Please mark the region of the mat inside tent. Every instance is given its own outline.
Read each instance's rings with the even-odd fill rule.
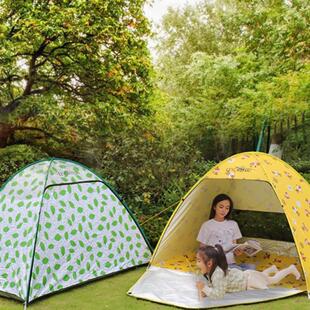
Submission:
[[[195,253],[188,253],[159,263],[150,267],[140,280],[129,290],[128,294],[134,294],[137,298],[142,298],[161,303],[162,302],[180,307],[189,308],[209,308],[241,304],[252,303],[286,297],[306,291],[306,284],[294,243],[261,239],[257,239],[265,250],[250,258],[243,256],[238,257],[239,262],[245,263],[254,263],[257,270],[261,271],[272,265],[276,265],[279,269],[283,269],[291,264],[295,264],[301,274],[301,278],[297,280],[291,275],[282,280],[282,281],[266,290],[251,290],[233,293],[228,293],[221,299],[199,298],[195,284],[201,277],[196,269]]]

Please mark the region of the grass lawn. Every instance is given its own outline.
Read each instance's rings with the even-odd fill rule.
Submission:
[[[127,290],[133,285],[144,272],[145,267],[141,267],[136,269],[125,272],[103,279],[47,297],[37,301],[30,305],[28,309],[39,310],[68,310],[72,309],[77,310],[81,309],[90,310],[113,309],[113,310],[124,309],[133,310],[178,309],[171,306],[166,306],[130,297],[126,295]],[[284,310],[298,309],[296,310],[310,309],[310,301],[304,293],[293,297],[285,298],[270,302],[230,307],[226,307],[222,309],[232,309],[237,310],[241,309]],[[12,300],[4,298],[0,298],[0,310],[19,310],[23,309],[22,303]]]

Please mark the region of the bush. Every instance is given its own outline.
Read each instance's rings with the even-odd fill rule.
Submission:
[[[118,137],[110,141],[109,145],[103,150],[96,152],[97,157],[97,161],[100,165],[97,170],[115,189],[124,199],[145,231],[146,234],[152,245],[156,244],[168,220],[180,199],[206,171],[216,163],[212,162],[206,162],[201,154],[196,150],[186,141],[180,141],[164,140],[155,132],[151,130],[145,131],[135,128],[133,132],[122,133],[122,138]],[[158,214],[173,204],[173,207],[159,215]]]
[[[308,173],[301,173],[301,174],[308,182],[309,184],[310,182],[310,172]]]
[[[27,145],[14,145],[3,148],[0,148],[0,186],[11,176],[26,165],[43,158],[48,157],[48,155],[42,152],[35,148],[31,147]]]
[[[293,242],[293,237],[288,223],[285,214],[277,213],[273,213],[252,211],[234,210],[233,213],[233,219],[237,221],[239,225],[241,231],[244,236],[256,238],[261,238]]]
[[[284,160],[291,164],[297,171],[302,172],[306,172],[306,171],[310,172],[310,141],[309,137],[310,133],[310,113],[306,117],[306,121],[298,129],[289,131],[283,143],[283,150]]]
[[[186,174],[182,175],[179,175],[171,180],[170,184],[168,184],[166,188],[167,189],[163,188],[161,196],[157,204],[155,209],[153,207],[154,213],[150,215],[140,214],[138,216],[140,223],[145,231],[152,245],[155,246],[159,239],[167,223],[173,212],[178,205],[181,199],[200,178],[216,164],[215,162],[211,161],[198,161],[193,164],[192,170],[188,170]]]
[[[301,173],[307,172],[310,173],[310,161],[308,160],[302,160],[293,162],[289,164],[296,170]]]

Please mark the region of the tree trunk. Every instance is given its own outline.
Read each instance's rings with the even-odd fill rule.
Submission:
[[[231,141],[230,145],[231,149],[231,153],[234,154],[238,153],[239,149],[238,151],[238,139],[236,138],[232,138]]]
[[[303,112],[302,117],[302,127],[303,143],[306,144],[307,142],[307,137],[305,127],[305,112]]]
[[[0,147],[2,148],[8,145],[10,137],[12,136],[14,132],[14,128],[13,126],[9,124],[3,123],[0,122]]]

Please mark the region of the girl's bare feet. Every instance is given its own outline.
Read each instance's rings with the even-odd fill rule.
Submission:
[[[300,274],[295,265],[294,266],[293,264],[289,266],[291,273],[295,276],[296,280],[299,280],[301,275]]]

